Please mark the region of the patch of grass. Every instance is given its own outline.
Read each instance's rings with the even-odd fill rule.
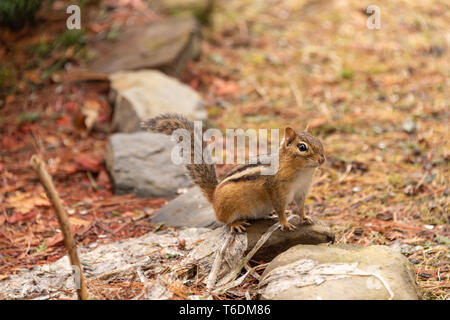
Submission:
[[[41,74],[41,79],[44,80],[49,78],[56,72],[62,69],[63,68],[66,61],[65,59],[61,59],[52,65],[48,68],[44,70]]]
[[[37,112],[31,112],[29,113],[22,113],[16,120],[18,124],[30,123],[38,121],[40,118],[40,114]]]
[[[39,58],[43,58],[45,57],[53,50],[54,46],[54,42],[47,42],[43,39],[41,39],[39,43],[28,47],[27,50],[29,54],[34,56],[35,55],[39,57]]]
[[[63,48],[67,48],[73,46],[79,48],[83,46],[86,42],[87,38],[85,32],[82,30],[66,30],[66,31],[59,35],[55,41],[55,42],[58,46],[62,46]]]
[[[402,176],[399,174],[393,173],[395,174],[391,174],[388,178],[389,183],[393,184],[395,186],[399,186],[403,185],[404,182]]]
[[[35,14],[39,9],[43,0],[0,0],[0,24],[8,27],[14,30],[19,29],[29,22],[32,22]]]
[[[44,251],[48,249],[47,244],[45,239],[36,249],[35,253],[39,253]]]
[[[346,79],[353,79],[355,75],[353,70],[349,68],[344,68],[342,69],[340,74],[341,78]]]

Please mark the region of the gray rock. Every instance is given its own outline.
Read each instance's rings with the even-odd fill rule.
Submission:
[[[417,124],[411,119],[407,119],[409,120],[404,121],[402,125],[403,131],[409,134],[416,132],[417,128]]]
[[[183,72],[187,63],[191,59],[197,59],[200,53],[200,45],[201,37],[198,24],[194,18],[171,18],[160,22],[156,22],[148,25],[143,25],[128,27],[121,31],[118,37],[115,41],[103,41],[97,44],[94,50],[97,54],[89,66],[89,71],[102,74],[109,74],[124,70],[157,69],[174,76],[180,76]]]
[[[295,215],[290,222],[295,225],[296,229],[292,231],[282,231],[278,229],[274,232],[264,245],[258,250],[253,259],[261,259],[265,261],[269,261],[276,257],[280,253],[290,248],[299,244],[311,244],[313,245],[323,243],[334,242],[335,236],[330,227],[318,220],[314,220],[314,224],[310,225],[303,223],[299,216]],[[268,218],[265,219],[250,221],[251,225],[247,229],[248,248],[253,248],[256,243],[264,232],[266,232],[268,228],[276,222],[278,222],[278,218]]]
[[[195,187],[190,189],[185,193],[177,197],[155,213],[153,215],[151,219],[152,222],[164,222],[168,225],[180,227],[183,226],[216,228],[223,225],[216,220],[213,208],[203,195],[199,187]]]
[[[330,228],[318,221],[311,225],[301,224],[299,216],[295,216],[289,221],[298,228],[293,231],[281,231],[279,228],[273,232],[267,240],[253,256],[252,260],[262,260],[268,262],[279,254],[292,247],[300,243],[307,244],[315,244],[332,241],[334,240],[334,235]],[[230,231],[228,226],[223,226],[208,233],[204,234],[204,241],[194,248],[180,265],[180,273],[185,274],[192,274],[192,270],[196,270],[195,274],[200,278],[209,274],[217,252],[225,241]],[[263,234],[267,232],[270,227],[279,221],[277,217],[250,221],[251,224],[244,233],[234,233],[234,237],[229,246],[225,251],[225,260],[228,262],[221,264],[219,275],[220,277],[230,272],[254,247]]]
[[[171,230],[155,233],[151,232],[140,237],[121,240],[107,244],[100,244],[94,249],[82,246],[78,248],[84,276],[89,280],[102,283],[109,283],[116,279],[131,281],[136,275],[138,269],[142,269],[153,274],[161,274],[173,263],[177,263],[177,259],[171,259],[175,256],[182,258],[198,243],[209,230],[200,228],[189,228],[177,231]],[[20,270],[6,279],[0,281],[0,299],[17,299],[42,298],[59,299],[76,298],[74,279],[68,256],[67,255],[53,263],[37,266],[31,270]],[[145,295],[140,299],[167,299],[171,297],[158,277],[154,281],[150,280],[144,285]],[[179,239],[183,239],[185,243],[185,249],[179,247]],[[89,293],[90,298],[98,299],[94,292]]]
[[[289,299],[293,300],[314,299],[327,299],[346,300],[361,299],[365,300],[386,299],[392,298],[398,300],[421,299],[421,294],[416,283],[414,271],[412,265],[404,256],[388,247],[375,245],[366,247],[362,247],[347,245],[328,245],[322,244],[317,246],[307,245],[298,245],[277,256],[267,267],[260,280],[260,299]]]
[[[191,185],[190,179],[186,174],[183,166],[174,164],[171,159],[172,148],[176,144],[169,139],[171,138],[166,135],[143,132],[129,134],[113,134],[109,139],[105,154],[105,159],[108,170],[113,180],[115,192],[119,194],[130,193],[134,193],[140,196],[150,196],[159,197],[168,196],[176,194],[178,189],[186,187]]]
[[[141,130],[140,125],[141,121],[158,115],[162,113],[175,113],[182,114],[192,119],[197,119],[201,120],[206,118],[206,113],[203,107],[204,103],[196,92],[176,79],[170,77],[156,70],[140,70],[142,71],[119,72],[110,75],[112,94],[115,104],[113,120],[113,129],[122,132],[133,132]]]

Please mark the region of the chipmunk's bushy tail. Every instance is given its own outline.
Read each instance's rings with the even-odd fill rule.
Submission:
[[[189,174],[194,183],[198,185],[202,190],[207,199],[212,202],[215,189],[218,183],[217,177],[214,164],[206,164],[203,160],[202,150],[205,150],[206,146],[206,142],[203,141],[201,132],[194,132],[194,123],[191,121],[180,115],[174,114],[164,114],[159,116],[142,122],[141,125],[144,130],[171,135],[176,129],[184,129],[189,132],[191,139],[191,159],[190,163],[186,165]],[[201,164],[194,164],[195,152],[197,152],[197,158],[202,160]],[[198,146],[194,147],[195,144],[202,144]],[[195,139],[195,134],[198,137]],[[212,163],[212,160],[207,162]],[[210,157],[212,155],[206,154]]]

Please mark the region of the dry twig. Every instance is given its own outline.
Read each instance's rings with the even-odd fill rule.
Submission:
[[[80,300],[88,300],[88,295],[84,279],[82,272],[82,268],[79,259],[74,238],[70,226],[68,217],[57,191],[54,186],[52,179],[45,167],[43,160],[38,155],[33,155],[30,161],[30,165],[36,173],[45,190],[47,196],[52,204],[64,237],[64,244],[67,250],[72,267],[78,268],[79,274],[74,274],[80,278],[75,280],[77,287],[77,295]]]

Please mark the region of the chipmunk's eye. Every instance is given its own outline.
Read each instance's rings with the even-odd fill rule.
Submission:
[[[308,150],[307,146],[305,145],[307,144],[301,143],[297,145],[297,146],[299,150],[299,151],[304,152]]]

